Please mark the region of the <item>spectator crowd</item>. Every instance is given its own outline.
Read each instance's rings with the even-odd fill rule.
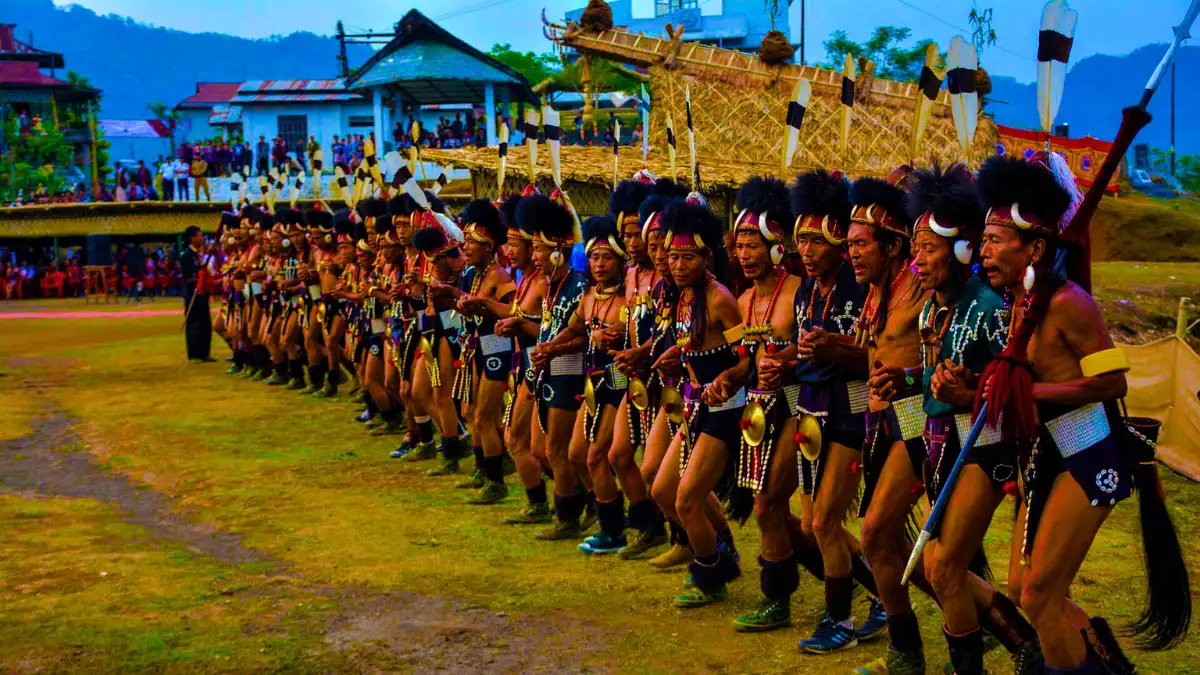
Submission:
[[[87,289],[87,272],[75,250],[68,250],[64,261],[55,260],[53,250],[25,247],[17,250],[0,247],[0,300],[83,297]],[[114,257],[114,264],[101,270],[101,280],[104,292],[134,300],[159,296],[178,295],[181,277],[178,260],[166,249],[144,250],[135,255],[127,248],[118,248]]]

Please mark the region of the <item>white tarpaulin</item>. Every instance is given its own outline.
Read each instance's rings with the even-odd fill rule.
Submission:
[[[1131,415],[1154,418],[1163,422],[1157,446],[1159,460],[1177,472],[1193,480],[1200,480],[1200,378],[1200,357],[1180,338],[1173,336],[1145,345],[1124,347],[1129,355],[1132,370],[1127,374],[1128,392],[1125,400]]]

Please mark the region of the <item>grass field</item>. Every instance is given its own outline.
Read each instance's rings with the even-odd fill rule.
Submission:
[[[684,613],[671,607],[684,573],[656,573],[642,562],[583,557],[572,544],[535,542],[531,532],[499,523],[524,500],[515,490],[505,506],[468,507],[451,479],[424,478],[424,466],[387,459],[393,444],[363,435],[347,402],[322,403],[223,375],[224,365],[185,366],[178,316],[0,321],[0,544],[0,672],[612,672],[845,673],[883,653],[882,643],[823,658],[798,654],[796,642],[810,633],[822,599],[817,583],[805,577],[793,604],[794,628],[759,636],[734,634],[729,621],[758,602],[756,527],[735,528],[745,572],[725,604]],[[1098,538],[1072,592],[1088,610],[1122,622],[1138,615],[1143,585],[1135,504],[1119,507]],[[1102,302],[1143,301],[1151,288],[1165,288],[1162,306],[1200,286],[1200,264],[1170,267],[1099,266],[1096,275]],[[1200,559],[1200,486],[1164,475],[1171,511],[1192,561]],[[1192,638],[1170,653],[1133,655],[1143,673],[1200,672],[1200,640]],[[932,601],[916,599],[932,673],[939,672],[946,655]],[[993,568],[1004,579],[1011,507],[1001,506],[987,540]],[[993,673],[1010,672],[1006,658],[994,652],[987,661]],[[79,303],[50,303],[40,311],[82,309]],[[0,305],[0,313],[32,310],[33,303]],[[174,298],[150,308],[176,308]]]

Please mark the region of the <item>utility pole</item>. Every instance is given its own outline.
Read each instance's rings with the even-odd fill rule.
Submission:
[[[340,69],[340,76],[343,78],[348,78],[350,74],[349,71],[345,40],[346,36],[343,24],[340,19],[337,23],[337,37],[339,44],[339,55],[338,57]]]
[[[801,28],[800,51],[800,57],[801,65],[806,65],[805,54],[806,5],[806,0],[801,0]]]
[[[1170,120],[1170,144],[1169,171],[1172,178],[1175,178],[1175,161],[1176,157],[1175,146],[1175,96],[1176,90],[1175,86],[1176,80],[1176,64],[1173,59],[1171,70]]]

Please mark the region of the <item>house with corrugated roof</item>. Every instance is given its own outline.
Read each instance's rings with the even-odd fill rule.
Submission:
[[[197,83],[197,92],[175,106],[186,122],[180,125],[183,140],[207,139],[219,135],[227,139],[241,137],[255,143],[260,135],[269,141],[278,135],[287,142],[289,149],[295,148],[298,141],[307,141],[310,135],[327,144],[334,135],[367,134],[372,130],[373,120],[371,105],[363,96],[346,89],[342,79],[308,79],[304,80],[252,80],[239,83]]]

